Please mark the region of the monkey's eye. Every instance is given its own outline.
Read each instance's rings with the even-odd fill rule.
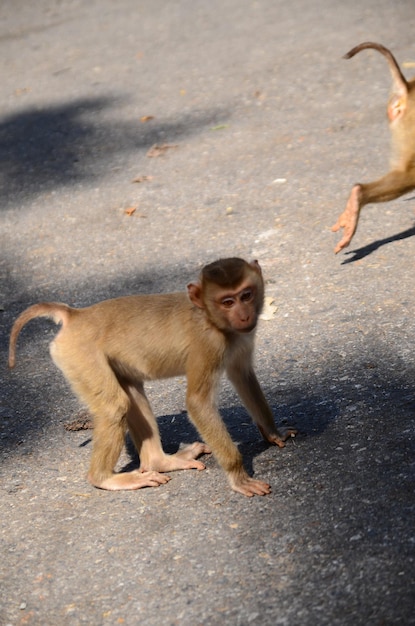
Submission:
[[[252,300],[253,296],[253,292],[251,289],[247,289],[243,291],[240,297],[242,303],[243,302],[248,302]]]
[[[227,297],[229,298],[224,298],[221,302],[221,303],[224,308],[230,308],[234,305],[235,301],[233,298],[231,298]]]

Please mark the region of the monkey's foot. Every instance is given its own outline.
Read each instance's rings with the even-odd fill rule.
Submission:
[[[190,469],[194,469],[201,470],[205,469],[205,465],[200,461],[196,460],[201,454],[209,454],[212,452],[204,443],[196,442],[185,447],[174,454],[169,455],[165,454],[160,458],[151,460],[147,463],[142,463],[139,470],[149,467],[160,472],[172,471]]]
[[[242,475],[238,474],[236,478],[230,474],[229,477],[230,483],[233,490],[246,496],[251,497],[255,495],[265,496],[271,492],[271,488],[269,484],[263,481],[257,480],[250,477],[245,473]]]
[[[92,477],[88,476],[89,481],[97,488],[114,491],[117,490],[134,490],[146,487],[158,487],[159,485],[167,483],[170,479],[169,475],[162,474],[156,471],[141,472],[140,470],[133,470],[135,471],[116,474],[102,481],[95,481]]]
[[[356,230],[359,217],[361,194],[361,189],[360,185],[355,185],[352,189],[345,209],[338,219],[335,225],[331,228],[332,232],[337,232],[340,228],[344,228],[343,236],[339,243],[336,246],[334,251],[336,254],[349,245],[353,237]]]
[[[298,432],[295,428],[288,426],[279,426],[277,432],[269,433],[265,432],[262,428],[258,428],[266,442],[276,445],[281,448],[285,447],[285,442],[290,438],[295,437]]]

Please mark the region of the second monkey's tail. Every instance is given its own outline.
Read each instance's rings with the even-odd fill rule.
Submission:
[[[15,364],[15,355],[17,338],[24,325],[31,320],[38,317],[46,317],[52,319],[57,324],[62,323],[64,326],[69,320],[72,309],[65,304],[59,303],[45,303],[47,302],[33,305],[21,313],[14,323],[10,334],[9,355],[8,364],[9,368],[14,368]]]
[[[395,85],[395,89],[406,94],[408,90],[408,84],[394,56],[389,49],[380,44],[372,42],[365,42],[358,45],[345,54],[343,58],[349,59],[362,50],[371,48],[376,50],[386,57],[392,76]]]

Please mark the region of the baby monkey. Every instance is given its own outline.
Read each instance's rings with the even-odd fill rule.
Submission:
[[[238,258],[227,258],[213,262],[202,269],[199,280],[186,286],[188,292],[152,295],[134,295],[107,300],[86,308],[75,309],[61,303],[40,303],[27,308],[15,321],[10,336],[9,367],[14,368],[16,342],[21,329],[30,319],[46,316],[62,326],[50,347],[51,356],[81,400],[86,404],[94,420],[93,447],[88,479],[95,487],[111,490],[129,490],[165,484],[170,478],[165,472],[184,469],[205,469],[204,464],[196,458],[211,451],[226,473],[232,489],[246,496],[263,495],[270,493],[270,484],[250,477],[244,468],[241,454],[232,440],[218,411],[216,399],[220,375],[224,370],[266,441],[284,448],[285,441],[297,432],[292,428],[277,429],[271,411],[255,375],[252,362],[255,330],[264,299],[264,282],[258,261],[250,263]],[[158,426],[144,390],[144,381],[186,374],[187,380],[186,402],[188,414],[205,443],[196,442],[169,456],[163,451]],[[127,428],[140,458],[139,470],[115,473],[114,469],[122,449]]]
[[[373,182],[364,184],[360,183],[354,185],[351,192],[345,209],[332,229],[336,233],[340,228],[344,229],[342,238],[335,248],[335,254],[349,245],[353,237],[357,227],[360,211],[364,205],[371,203],[386,202],[397,198],[415,188],[415,78],[408,82],[403,75],[392,53],[382,45],[370,42],[366,42],[358,45],[346,54],[345,58],[349,59],[362,50],[372,48],[376,50],[386,57],[393,78],[393,87],[387,108],[387,112],[392,140],[392,150],[391,169],[386,175]]]

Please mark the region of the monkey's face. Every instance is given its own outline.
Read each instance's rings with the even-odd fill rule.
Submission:
[[[258,293],[255,285],[249,283],[244,285],[236,291],[227,289],[223,290],[216,288],[213,297],[209,297],[209,291],[206,295],[206,308],[211,319],[219,329],[229,332],[248,333],[252,331],[256,326],[259,312],[258,308]]]
[[[258,316],[262,309],[264,297],[264,285],[261,270],[259,265],[255,260],[251,265],[240,259],[231,259],[219,260],[203,269],[200,282],[191,283],[187,286],[189,298],[195,306],[204,310],[207,318],[219,331],[227,333],[249,333],[256,327]]]

